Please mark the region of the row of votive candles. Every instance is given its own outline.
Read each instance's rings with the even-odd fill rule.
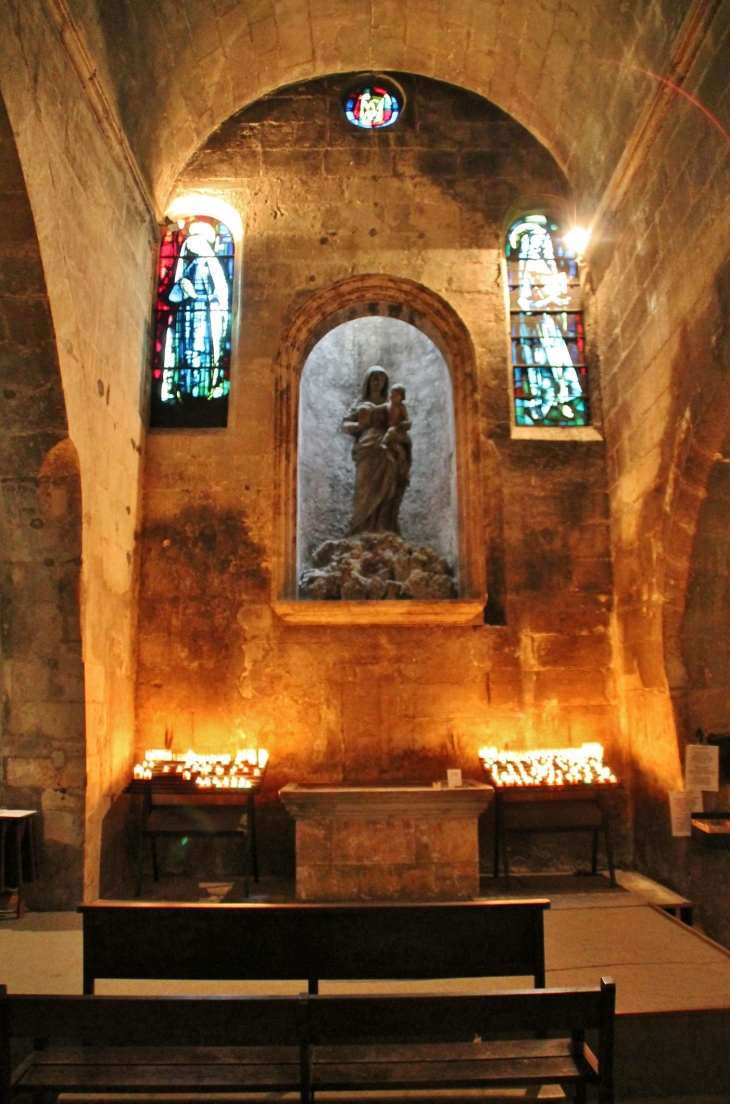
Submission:
[[[616,777],[603,762],[603,747],[597,743],[587,743],[578,748],[551,749],[519,752],[506,751],[487,747],[480,749],[479,756],[485,769],[496,786],[555,786],[585,784],[605,784],[616,783]]]
[[[191,750],[184,754],[177,754],[167,749],[146,750],[144,760],[134,766],[134,779],[145,780],[169,776],[178,776],[184,781],[192,781],[201,788],[240,789],[251,788],[253,779],[261,778],[270,754],[264,749],[249,748],[238,751],[235,756],[226,753],[203,755]]]

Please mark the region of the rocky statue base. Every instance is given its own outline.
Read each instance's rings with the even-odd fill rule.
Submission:
[[[337,541],[328,539],[312,555],[313,568],[304,570],[300,578],[300,597],[315,600],[349,600],[448,599],[457,597],[456,587],[446,561],[430,548],[411,544],[396,534],[387,532],[358,535]]]

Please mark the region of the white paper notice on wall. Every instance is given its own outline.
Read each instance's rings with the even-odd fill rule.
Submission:
[[[694,793],[690,792],[670,792],[669,797],[672,837],[689,837],[692,833],[691,818]]]
[[[690,744],[686,748],[685,790],[690,791],[698,791],[717,792],[719,788],[719,747],[701,744]]]
[[[704,810],[703,796],[701,791],[686,791],[691,803],[691,813],[702,813]]]

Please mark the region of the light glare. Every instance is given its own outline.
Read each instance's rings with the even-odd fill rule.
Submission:
[[[566,234],[564,238],[565,244],[579,256],[583,255],[587,247],[591,234],[591,230],[578,226],[573,226]]]

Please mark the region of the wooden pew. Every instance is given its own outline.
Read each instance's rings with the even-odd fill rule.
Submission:
[[[304,1036],[300,1000],[296,997],[176,997],[32,996],[7,994],[0,986],[0,1104],[6,1104],[16,1092],[39,1094],[69,1092],[166,1093],[251,1091],[275,1092],[300,1091]],[[11,1069],[11,1048],[26,1039],[30,1051],[15,1069]]]
[[[374,1090],[494,1089],[500,1087],[558,1084],[581,1104],[586,1100],[586,1085],[597,1085],[600,1104],[613,1104],[614,981],[605,978],[598,988],[523,990],[478,996],[310,996],[306,1004],[308,1048],[302,1099],[314,1100],[317,1091],[359,1093]],[[585,1030],[598,1030],[598,1057],[585,1042]]]
[[[605,978],[598,989],[524,990],[479,996],[400,996],[200,997],[8,996],[0,986],[0,1104],[8,1104],[16,1093],[117,1093],[299,1093],[302,1104],[311,1104],[319,1090],[359,1094],[366,1090],[468,1089],[559,1084],[583,1104],[587,1084],[598,1085],[600,1104],[612,1104],[613,1027],[615,992],[613,983]],[[11,1052],[23,1040],[34,1045],[14,1070],[11,1065]],[[584,1033],[597,1028],[599,1041],[597,1059],[585,1044]]]
[[[543,915],[550,901],[538,900],[412,903],[168,904],[142,902],[100,903],[79,906],[83,917],[84,993],[93,994],[95,979],[258,980],[307,980],[309,993],[317,993],[319,980],[423,979],[533,976],[535,987],[545,986]]]

